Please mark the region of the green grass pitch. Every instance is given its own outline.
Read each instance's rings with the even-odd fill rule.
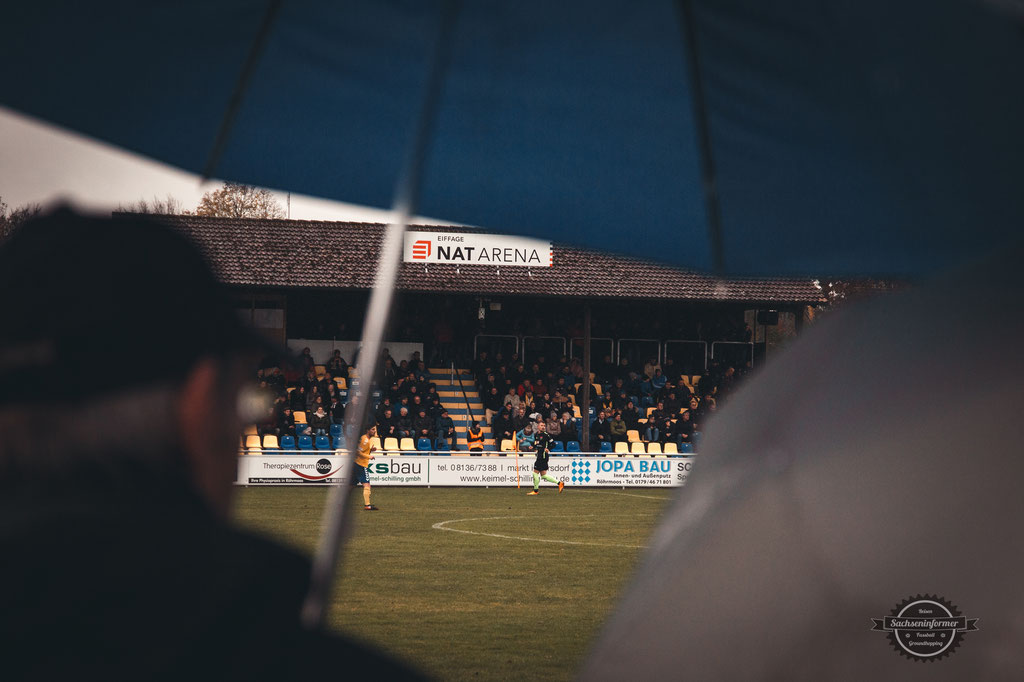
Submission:
[[[405,659],[428,674],[443,680],[570,679],[638,559],[659,516],[675,491],[667,489],[566,489],[564,494],[545,482],[540,496],[526,496],[527,488],[374,488],[373,501],[382,511],[362,511],[361,490],[352,490],[353,537],[344,551],[340,580],[332,598],[329,626]],[[240,489],[235,517],[244,525],[311,554],[316,546],[327,489],[316,487]]]

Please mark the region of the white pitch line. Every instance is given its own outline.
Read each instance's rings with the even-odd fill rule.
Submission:
[[[483,536],[532,542],[572,545],[610,547],[618,547],[640,549],[644,549],[647,545],[632,545],[609,543],[598,543],[515,536],[501,534],[480,532],[447,527],[448,524],[477,521],[523,519],[536,519],[532,516],[501,516],[497,517],[482,517],[442,521],[432,525],[433,529]],[[547,518],[569,518],[567,517],[554,517],[548,516]],[[581,518],[579,515],[572,518]],[[587,516],[597,516],[592,514]]]

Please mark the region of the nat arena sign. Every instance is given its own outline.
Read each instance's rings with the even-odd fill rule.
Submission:
[[[533,267],[550,267],[552,263],[552,249],[551,242],[535,239],[486,234],[419,231],[410,231],[405,234],[403,261],[407,263],[506,266]]]

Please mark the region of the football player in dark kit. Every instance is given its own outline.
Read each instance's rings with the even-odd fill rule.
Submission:
[[[536,424],[537,433],[534,440],[534,445],[536,453],[536,458],[533,473],[533,490],[527,495],[539,495],[539,485],[541,479],[557,484],[560,493],[564,488],[564,481],[559,481],[548,474],[548,461],[551,444],[554,439],[547,433],[544,421],[540,420]]]

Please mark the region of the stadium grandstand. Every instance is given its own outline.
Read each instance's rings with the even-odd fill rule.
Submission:
[[[469,429],[474,421],[481,425],[483,454],[500,455],[529,444],[530,423],[542,418],[556,438],[556,452],[591,451],[614,455],[668,455],[695,451],[702,422],[769,353],[799,332],[808,308],[824,302],[816,282],[798,279],[722,279],[600,252],[553,243],[548,261],[534,265],[404,262],[399,272],[395,310],[372,395],[382,451],[469,454]],[[271,337],[302,353],[302,368],[262,367],[256,379],[270,407],[264,420],[247,428],[241,439],[241,452],[333,450],[345,446],[341,422],[359,375],[358,341],[384,229],[384,225],[346,222],[234,219],[174,215],[156,217],[195,239],[235,298],[239,315]],[[487,234],[471,228],[430,225],[409,228],[452,237]]]

